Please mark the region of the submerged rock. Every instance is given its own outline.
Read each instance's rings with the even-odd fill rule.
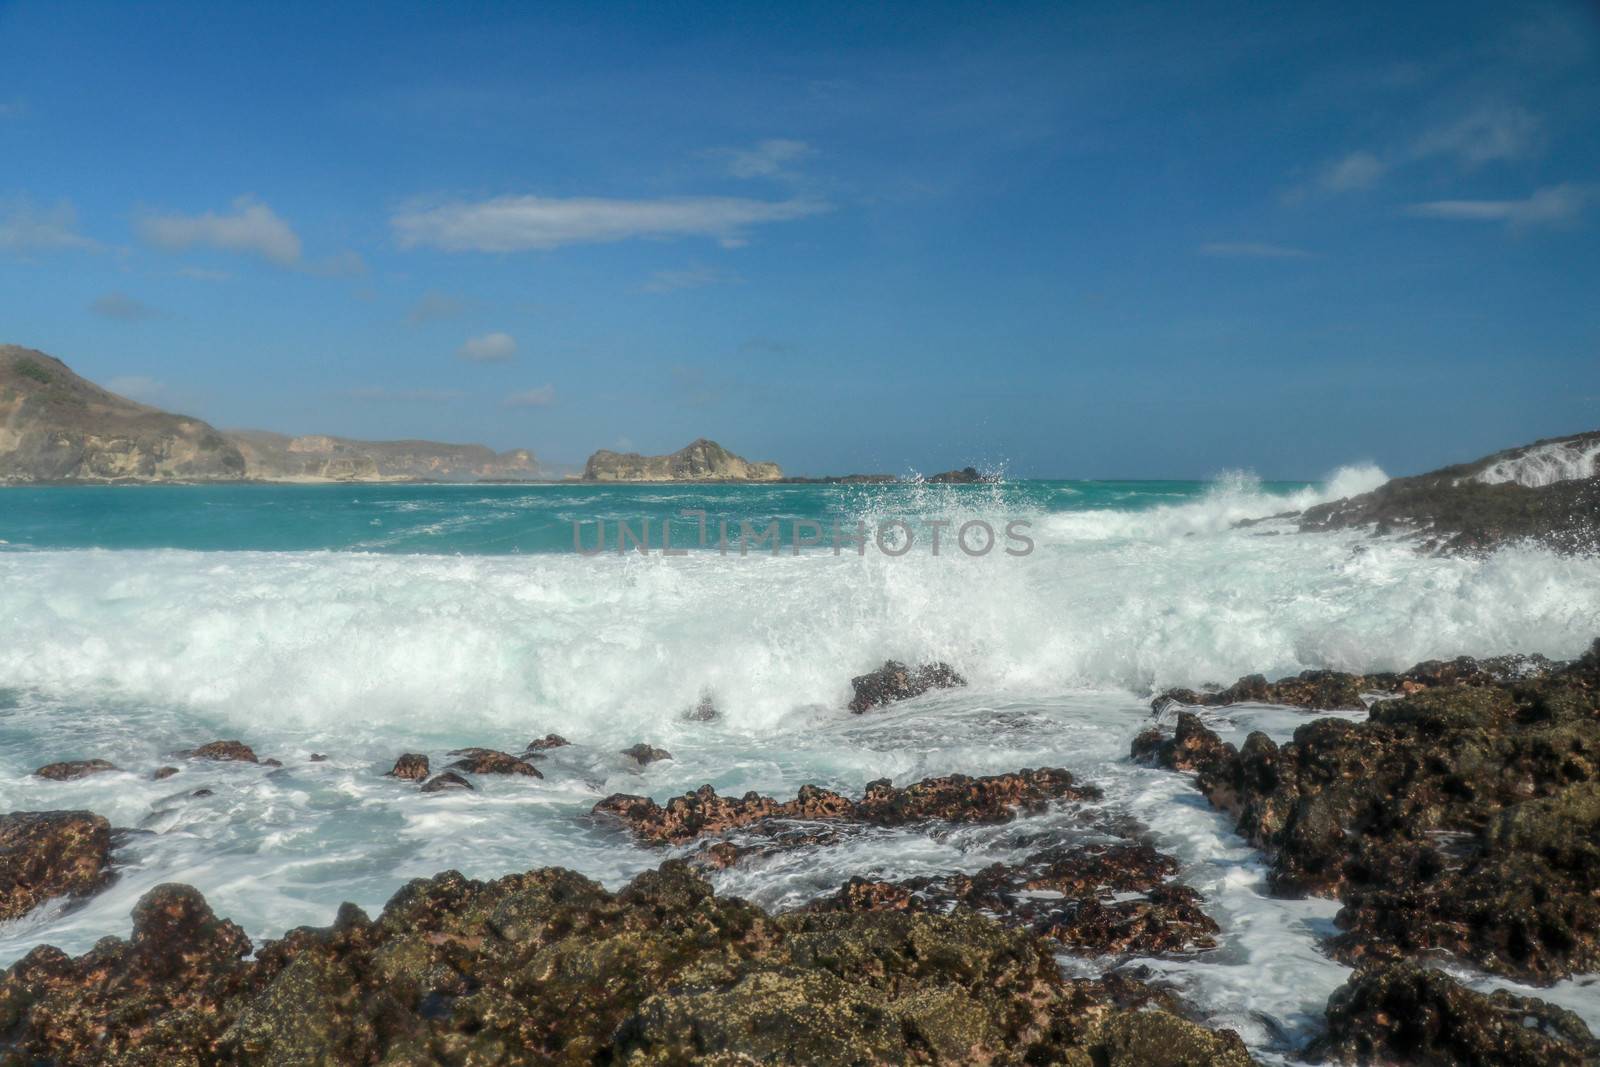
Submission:
[[[237,740],[224,740],[208,743],[197,748],[180,753],[183,757],[218,761],[233,761],[255,763],[260,762],[251,747]]]
[[[421,793],[435,793],[456,790],[463,790],[474,791],[476,787],[468,780],[453,771],[447,770],[425,782],[420,788]]]
[[[248,958],[251,944],[233,924],[215,918],[194,890],[164,885],[140,900],[129,940],[109,938],[76,960],[41,947],[0,976],[0,1037],[19,1062],[100,1063],[631,1063],[971,1064],[1245,1065],[1251,1062],[1236,1034],[1208,1029],[1161,1010],[1130,1011],[1126,1003],[1154,1000],[1124,982],[1066,981],[1044,943],[964,909],[950,915],[870,912],[771,916],[736,898],[716,898],[708,885],[677,861],[641,875],[616,894],[570,871],[552,867],[481,883],[451,871],[401,889],[375,921],[348,905],[329,929],[297,929]]]
[[[503,774],[542,778],[542,773],[530,763],[502,751],[483,748],[468,748],[454,751],[448,754],[464,757],[449,765],[450,769],[476,774]]]
[[[887,827],[934,819],[960,823],[1003,823],[1015,818],[1015,810],[1039,811],[1054,799],[1096,799],[1100,794],[1096,787],[1077,784],[1069,771],[1046,768],[978,778],[956,775],[927,779],[901,789],[893,787],[887,778],[868,784],[860,802],[810,784],[801,787],[793,801],[783,802],[752,792],[738,798],[719,796],[710,784],[660,805],[645,797],[617,793],[597,803],[592,812],[622,820],[640,841],[651,844],[679,844],[702,836],[749,826],[769,820],[821,820],[860,823]]]
[[[1328,1031],[1308,1050],[1313,1062],[1382,1063],[1421,1065],[1493,1064],[1511,1067],[1580,1067],[1600,1062],[1600,1046],[1578,1015],[1537,1000],[1499,991],[1490,995],[1471,991],[1443,973],[1404,963],[1358,972],[1330,998],[1327,1011]]]
[[[1375,705],[1365,723],[1325,718],[1303,725],[1283,747],[1256,732],[1236,751],[1192,717],[1178,721],[1183,742],[1138,738],[1134,753],[1197,772],[1197,783],[1215,806],[1236,816],[1238,832],[1269,853],[1272,885],[1280,892],[1338,895],[1344,904],[1332,950],[1345,961],[1390,959],[1443,949],[1494,972],[1540,983],[1600,968],[1600,647],[1574,663],[1525,680],[1439,685]]]
[[[36,776],[55,781],[77,780],[95,774],[120,770],[113,764],[101,758],[87,760],[59,762],[42,766],[33,772]]]
[[[641,742],[621,751],[620,754],[631,758],[642,766],[647,765],[652,762],[673,759],[671,753],[663,749],[657,748]]]
[[[179,768],[170,766],[162,766],[152,773],[152,780],[163,780],[179,773]]]
[[[18,812],[0,815],[0,921],[20,917],[52,897],[85,897],[105,887],[110,881],[111,828],[107,819],[86,811],[51,811],[43,812]]]
[[[965,686],[967,681],[950,666],[941,662],[926,664],[911,668],[897,661],[890,660],[874,672],[853,678],[851,684],[855,695],[847,707],[853,712],[859,714],[874,708],[918,696],[932,689]]]
[[[384,776],[413,781],[421,781],[427,779],[430,773],[430,763],[427,755],[412,753],[403,753],[396,761],[392,769]]]

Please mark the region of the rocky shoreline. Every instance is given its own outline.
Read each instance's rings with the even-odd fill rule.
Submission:
[[[128,939],[107,938],[77,959],[41,945],[0,975],[0,1064],[862,1063],[1139,1065],[1250,1064],[1251,1056],[1233,1031],[1213,1029],[1163,980],[1119,960],[1195,958],[1215,949],[1221,930],[1173,858],[1099,807],[1099,790],[1062,769],[1038,768],[982,777],[949,775],[905,785],[869,782],[857,798],[809,784],[791,798],[720,796],[711,786],[665,801],[618,793],[595,803],[592,818],[619,831],[619,846],[663,850],[663,863],[614,892],[559,866],[478,882],[451,871],[407,884],[375,919],[346,904],[334,923],[255,945],[189,886],[164,884],[139,899]],[[1272,682],[1255,675],[1210,692],[1170,690],[1152,703],[1157,724],[1133,740],[1130,758],[1192,775],[1200,792],[1266,857],[1277,894],[1334,896],[1344,905],[1325,951],[1357,970],[1327,1004],[1325,1026],[1302,1055],[1308,1062],[1579,1064],[1600,1062],[1600,1045],[1577,1015],[1531,997],[1478,993],[1429,965],[1450,960],[1535,985],[1600,967],[1600,641],[1571,664],[1521,656],[1425,662],[1403,672],[1357,675],[1319,670]],[[774,854],[829,847],[862,832],[1015,823],[1028,847],[1016,863],[895,881],[856,877],[794,910],[775,914],[714,890],[704,875]],[[80,811],[0,815],[0,918],[17,918],[52,898],[84,898],[115,879],[115,832],[103,817]],[[461,749],[438,775],[420,753],[401,754],[389,775],[423,790],[472,789],[475,775],[543,776],[534,763],[568,741],[550,734],[517,755],[490,748]],[[963,681],[950,665],[890,663],[853,681],[858,714]],[[1346,714],[1309,720],[1282,746],[1257,732],[1236,748],[1206,724],[1236,703],[1265,703]],[[239,741],[213,741],[174,756],[273,765]],[[117,770],[105,760],[50,763],[35,773],[57,782]],[[1082,835],[1031,829],[1031,815],[1064,811]],[[643,742],[621,754],[639,765],[672,755]],[[1057,961],[1078,956],[1100,977],[1068,977]]]

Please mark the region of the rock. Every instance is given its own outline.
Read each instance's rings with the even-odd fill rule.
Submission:
[[[632,758],[642,766],[647,765],[652,762],[673,759],[671,753],[663,749],[653,747],[645,743],[639,743],[621,751],[622,755]]]
[[[939,484],[968,484],[981,482],[986,479],[973,467],[969,466],[958,470],[948,471],[933,475],[925,479],[928,483]]]
[[[1055,799],[1097,799],[1100,794],[1096,787],[1079,785],[1065,770],[1047,768],[979,778],[957,775],[927,779],[898,790],[886,779],[869,783],[860,802],[854,802],[840,794],[811,785],[802,786],[794,800],[782,803],[750,791],[741,798],[719,796],[710,784],[660,805],[645,797],[617,793],[595,804],[594,813],[623,821],[641,842],[652,844],[680,844],[700,837],[774,820],[827,820],[881,826],[898,826],[921,821],[942,820],[959,823],[1005,823],[1014,818],[1016,810],[1040,811]]]
[[[544,752],[557,748],[570,746],[571,742],[557,734],[551,733],[542,738],[530,742],[527,747],[527,752]]]
[[[747,461],[711,441],[701,438],[672,454],[653,456],[600,450],[589,456],[583,475],[583,481],[776,481],[783,475],[776,463]]]
[[[179,754],[187,758],[202,759],[216,761],[233,761],[255,763],[259,762],[257,756],[249,746],[237,740],[225,740],[212,742]]]
[[[1278,893],[1337,895],[1344,903],[1331,949],[1342,960],[1360,964],[1443,950],[1492,972],[1536,983],[1600,969],[1600,650],[1598,646],[1573,664],[1507,681],[1475,673],[1471,684],[1439,684],[1374,705],[1366,722],[1324,718],[1305,724],[1281,747],[1257,732],[1236,752],[1195,720],[1179,722],[1188,737],[1184,745],[1140,735],[1135,750],[1198,771],[1197,784],[1215,806],[1235,816],[1238,832],[1269,854],[1271,884]]]
[[[466,779],[453,771],[447,770],[425,782],[420,788],[421,793],[435,793],[456,790],[465,790],[472,791],[476,788]]]
[[[940,662],[925,664],[913,669],[902,663],[890,660],[877,670],[852,679],[851,684],[855,695],[848,705],[851,711],[859,714],[871,709],[920,695],[932,689],[965,686],[967,681],[947,664]]]
[[[1159,1003],[1161,995],[1127,980],[1067,981],[1044,943],[964,909],[948,915],[882,912],[768,914],[736,898],[720,898],[680,862],[668,862],[613,893],[570,871],[552,867],[480,883],[452,871],[404,886],[375,920],[347,905],[332,928],[296,930],[256,952],[236,926],[214,917],[194,890],[164,885],[140,900],[130,940],[108,938],[76,960],[42,946],[0,976],[0,1028],[16,1061],[60,1064],[413,1063],[817,1064],[916,1063],[939,1065],[1246,1064],[1236,1037],[1133,1005]]]
[[[1141,733],[1134,741],[1131,754],[1135,760],[1178,771],[1198,771],[1220,767],[1235,756],[1232,747],[1226,745],[1192,712],[1179,712],[1173,738],[1169,739],[1158,729],[1152,728]]]
[[[22,917],[47,899],[58,897],[84,897],[101,889],[110,882],[111,827],[105,818],[86,811],[50,811],[46,812],[18,812],[0,815],[0,921]]]
[[[1188,689],[1168,689],[1152,702],[1152,710],[1159,712],[1169,703],[1197,706],[1225,706],[1240,703],[1260,703],[1323,710],[1364,710],[1366,706],[1361,697],[1365,680],[1363,676],[1324,670],[1309,670],[1271,683],[1259,674],[1242,677],[1231,686],[1213,693],[1201,693]]]
[[[530,763],[501,751],[482,748],[468,748],[454,751],[448,754],[464,757],[449,765],[450,769],[475,774],[504,774],[543,778],[542,773]]]
[[[317,753],[311,753],[308,757],[308,762],[325,762],[328,758],[325,754]]]
[[[42,766],[33,772],[36,776],[55,781],[77,780],[94,774],[120,770],[116,766],[102,759],[60,762]]]
[[[1118,843],[1052,848],[1032,855],[1015,865],[995,864],[975,874],[912,879],[897,883],[852,879],[831,896],[810,904],[811,910],[878,910],[946,912],[953,906],[971,908],[1052,939],[1081,954],[1095,956],[1136,952],[1140,956],[1187,955],[1214,947],[1219,927],[1200,908],[1200,896],[1193,888],[1170,881],[1179,864],[1147,844]]]
[[[194,798],[206,798],[214,795],[214,790],[207,788],[201,788],[193,791],[190,796]]]
[[[428,778],[430,771],[430,764],[427,755],[412,753],[403,753],[396,761],[391,771],[386,772],[385,776],[411,781],[422,781]]]
[[[152,773],[152,780],[163,780],[179,773],[179,768],[170,766],[162,766]]]
[[[688,710],[683,716],[686,721],[705,722],[717,721],[720,717],[720,713],[711,696],[707,695],[702,697],[693,708]]]
[[[265,767],[274,768],[281,768],[283,765],[282,761],[275,758],[267,758],[260,761],[260,764]]]
[[[1579,1067],[1600,1061],[1600,1045],[1577,1015],[1537,1000],[1499,991],[1487,995],[1469,990],[1441,972],[1403,963],[1359,972],[1331,996],[1327,1009],[1328,1031],[1308,1050],[1314,1062],[1370,1063],[1389,1062],[1422,1065],[1490,1064],[1535,1067]]]

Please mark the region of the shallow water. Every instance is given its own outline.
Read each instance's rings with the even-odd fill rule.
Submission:
[[[952,487],[247,487],[9,490],[0,499],[0,787],[4,811],[87,807],[130,829],[116,885],[73,911],[50,907],[0,929],[0,962],[47,941],[77,953],[105,934],[126,934],[132,903],[155,883],[188,881],[257,939],[330,919],[343,899],[375,912],[403,881],[454,867],[476,878],[557,863],[615,885],[664,858],[586,816],[597,799],[617,790],[664,798],[703,784],[789,796],[806,781],[858,795],[866,781],[1062,765],[1106,790],[1095,811],[1069,808],[1002,827],[864,832],[833,848],[764,860],[716,875],[718,887],[774,908],[798,904],[851,878],[972,870],[1037,848],[1040,835],[1091,836],[1105,820],[1132,818],[1177,859],[1223,930],[1218,950],[1185,960],[1140,961],[1170,976],[1215,1024],[1236,1027],[1257,1050],[1283,1051],[1306,1039],[1346,971],[1318,951],[1337,904],[1269,899],[1260,862],[1182,776],[1138,767],[1125,758],[1155,689],[1312,668],[1399,669],[1424,658],[1517,650],[1570,658],[1600,633],[1600,564],[1514,547],[1485,560],[1431,560],[1396,542],[1230,525],[1371,485],[1382,473],[1352,470],[1331,486],[1167,483],[1029,483]],[[919,539],[904,556],[813,547],[796,554],[574,554],[570,523],[673,518],[686,506],[733,519],[833,522],[904,517]],[[473,743],[515,751],[551,730],[577,742],[542,761],[544,780],[478,778],[479,793],[428,796],[381,775],[401,751],[427,751],[438,770],[450,748]],[[850,677],[889,659],[951,661],[972,683],[863,717],[845,712]],[[1029,555],[930,553],[930,520],[1021,519],[1036,543]],[[182,762],[170,753],[218,737],[241,737],[284,768]],[[1217,725],[1230,740],[1260,728],[1281,741],[1308,716],[1288,709],[1231,707]],[[28,774],[45,761],[106,757],[129,771],[58,784]],[[1600,991],[1582,979],[1543,992],[1600,1025]],[[676,757],[640,771],[617,750],[644,739]],[[720,720],[689,722],[684,713],[709,697]],[[148,772],[168,762],[183,771],[157,783]]]

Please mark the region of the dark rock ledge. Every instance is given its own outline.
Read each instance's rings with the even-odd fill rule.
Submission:
[[[1044,942],[965,910],[948,915],[892,911],[768,914],[736,898],[719,898],[681,862],[668,862],[614,894],[569,870],[548,868],[479,883],[451,871],[404,887],[375,920],[347,904],[331,927],[297,929],[257,951],[234,923],[216,917],[193,888],[165,884],[140,899],[129,939],[108,938],[77,959],[44,945],[0,975],[0,1064],[516,1064],[956,1064],[1174,1067],[1207,1064],[1242,1067],[1251,1061],[1239,1039],[1156,1008],[1132,1009],[1160,999],[1127,980],[1065,980]]]

